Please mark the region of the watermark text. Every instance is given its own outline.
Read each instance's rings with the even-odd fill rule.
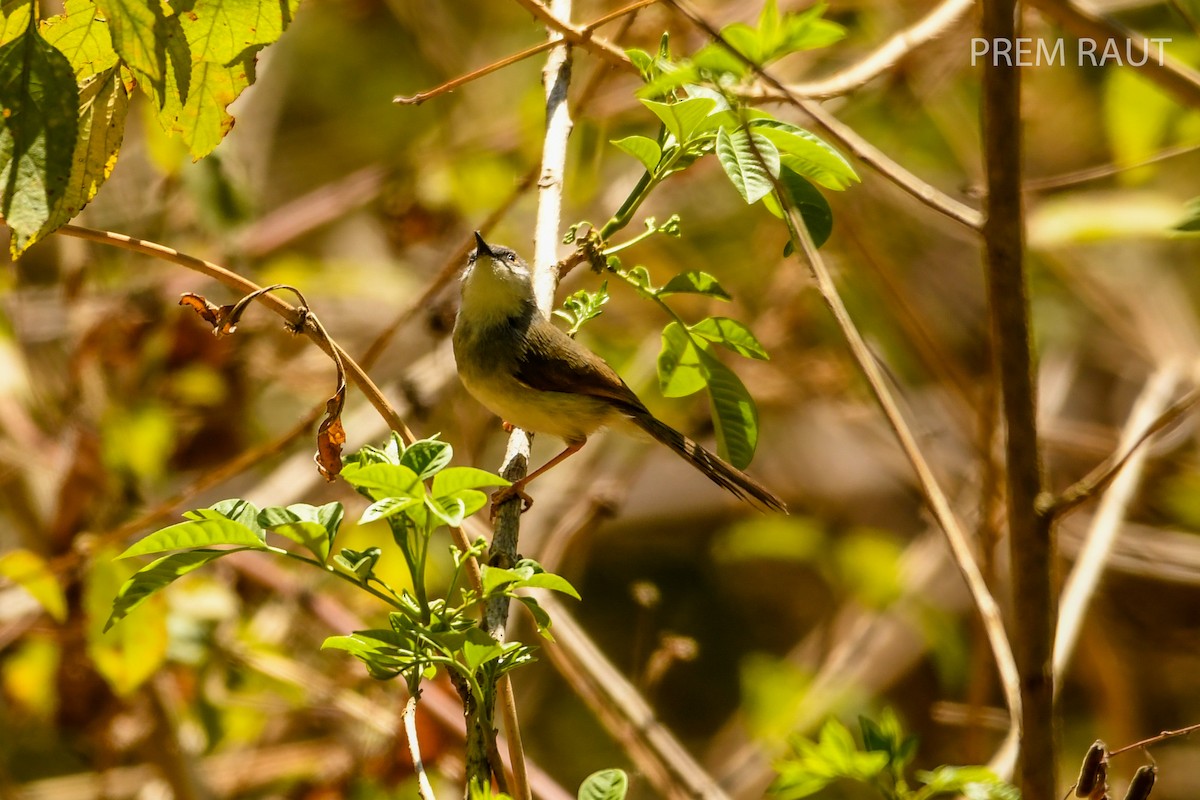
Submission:
[[[1160,67],[1165,59],[1164,46],[1173,40],[1166,38],[1129,39],[1119,42],[1115,39],[1100,41],[1088,38],[1078,39],[1075,47],[1069,47],[1064,39],[1049,40],[1022,37],[1014,39],[998,39],[972,38],[971,65],[981,63],[996,67],[1066,66],[1069,62],[1079,66],[1143,66],[1153,59]]]

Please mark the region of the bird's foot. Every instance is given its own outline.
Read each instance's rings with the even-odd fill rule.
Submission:
[[[507,433],[512,433],[515,427],[512,423],[502,420],[502,429]]]
[[[502,505],[515,497],[520,498],[521,502],[520,514],[530,510],[534,500],[524,491],[522,482],[518,482],[494,492],[491,497],[490,518],[495,519],[499,509]]]

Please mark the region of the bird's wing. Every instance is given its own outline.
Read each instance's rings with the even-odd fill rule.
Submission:
[[[645,407],[633,392],[607,363],[550,323],[531,326],[525,339],[525,346],[517,361],[516,379],[537,390],[587,395],[611,400],[629,412],[645,411]]]

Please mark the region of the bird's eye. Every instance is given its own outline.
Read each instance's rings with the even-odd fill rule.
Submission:
[[[517,257],[515,252],[511,252],[505,255],[507,260],[511,262],[515,262]]]

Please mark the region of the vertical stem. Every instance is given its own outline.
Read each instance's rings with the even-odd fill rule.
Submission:
[[[1035,415],[1036,403],[1030,335],[1028,298],[1023,259],[1023,221],[1020,190],[1022,169],[1019,67],[988,64],[983,73],[983,143],[987,189],[984,232],[991,335],[1006,430],[1005,449],[1013,599],[1013,642],[1022,695],[1020,754],[1017,783],[1026,800],[1051,800],[1056,794],[1053,688],[1050,659],[1053,647],[1055,604],[1051,574],[1055,556],[1050,518],[1038,513],[1036,503],[1042,484]],[[1016,0],[983,0],[982,36],[993,43],[1016,38]]]

